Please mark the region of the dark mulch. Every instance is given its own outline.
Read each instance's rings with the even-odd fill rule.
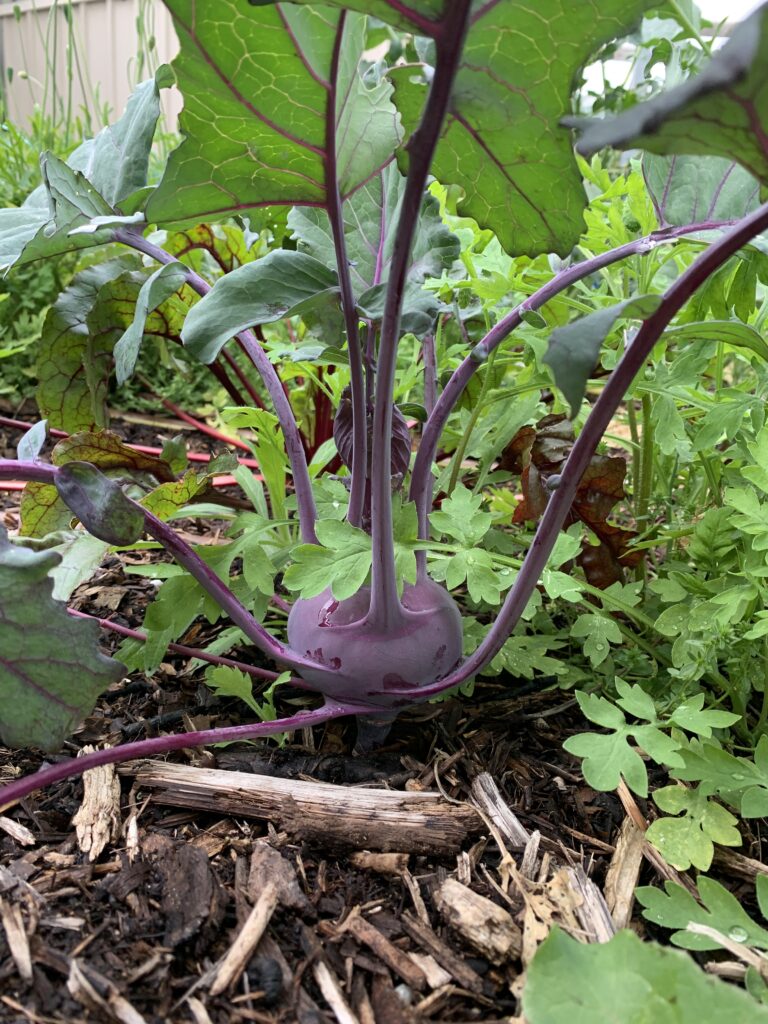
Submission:
[[[71,821],[83,801],[83,780],[68,780],[24,801],[0,825],[0,1022],[120,1021],[126,1024],[359,1021],[387,1024],[416,1021],[511,1021],[521,1014],[518,997],[525,964],[553,922],[596,940],[605,878],[628,814],[617,795],[596,793],[584,784],[575,762],[560,749],[564,736],[584,728],[569,694],[494,680],[478,685],[472,698],[418,708],[397,721],[384,749],[354,757],[354,722],[344,719],[293,737],[282,750],[272,741],[180,753],[168,760],[202,770],[216,768],[286,779],[288,788],[308,779],[332,785],[442,794],[446,809],[474,805],[473,779],[486,772],[496,785],[500,804],[510,810],[531,838],[517,843],[498,821],[479,820],[459,849],[427,854],[391,847],[383,860],[344,843],[240,815],[207,811],[161,805],[128,774],[120,774],[111,830],[97,812],[89,826],[105,825],[111,836],[92,862]],[[83,744],[113,744],[178,728],[238,722],[243,705],[214,697],[182,660],[171,656],[150,680],[136,673],[107,693],[62,754],[71,757]],[[150,584],[125,574],[122,559],[113,556],[77,595],[78,606],[130,626],[139,626]],[[268,900],[269,879],[289,879],[292,898],[282,895],[261,938],[222,993],[212,995],[227,955],[255,907]],[[507,951],[493,954],[446,903],[446,880],[453,879],[487,901],[480,916],[498,913],[511,939]],[[33,751],[0,751],[0,782],[35,771],[44,759]],[[19,495],[0,493],[0,516],[14,529]],[[285,691],[280,710],[289,713],[299,695]],[[12,454],[12,439],[0,432],[0,454]],[[573,890],[574,878],[595,882],[595,889]],[[645,882],[659,877],[647,864],[638,871]],[[745,851],[760,859],[760,843],[755,839]],[[752,885],[742,878],[736,891],[748,894]]]

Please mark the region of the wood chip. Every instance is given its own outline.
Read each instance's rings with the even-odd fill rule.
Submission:
[[[87,969],[75,958],[71,963],[67,984],[67,989],[72,997],[82,1004],[89,1011],[97,1016],[123,1024],[146,1024],[145,1018],[121,995],[113,983],[90,968]]]
[[[426,987],[427,981],[425,974],[407,955],[399,949],[369,921],[360,915],[359,908],[355,908],[344,922],[339,931],[351,933],[357,940],[370,948],[376,956],[413,989],[420,990]]]
[[[34,846],[36,842],[35,837],[31,830],[21,823],[5,816],[0,815],[0,828],[18,843],[23,846]]]
[[[30,983],[33,978],[32,962],[28,938],[21,909],[19,905],[0,898],[0,921],[4,929],[9,949],[15,965],[20,976],[26,983]]]
[[[98,858],[106,846],[120,835],[121,829],[120,807],[121,793],[120,785],[114,765],[105,765],[85,771],[83,775],[84,794],[82,804],[72,819],[75,827],[79,849],[86,854],[91,863]],[[89,745],[82,748],[77,756],[84,756],[95,751],[95,747]]]
[[[407,934],[433,957],[461,987],[473,992],[481,992],[483,985],[481,977],[454,952],[432,929],[427,923],[405,911],[401,917],[401,923]]]
[[[485,897],[478,894],[454,879],[448,878],[435,891],[435,904],[447,923],[493,963],[500,964],[521,952],[522,934],[509,913]]]
[[[616,930],[608,907],[601,891],[588,877],[581,867],[577,866],[563,869],[572,891],[578,896],[575,908],[576,916],[589,942],[606,942],[615,934]]]
[[[257,841],[254,845],[249,872],[248,889],[254,904],[228,951],[219,963],[212,980],[210,992],[212,998],[231,988],[240,978],[264,935],[278,903],[294,910],[306,911],[310,908],[309,901],[301,890],[295,870],[282,855],[265,841]]]
[[[368,851],[359,851],[351,854],[349,860],[355,867],[366,870],[371,870],[383,874],[402,875],[408,869],[409,853],[379,853]]]
[[[486,772],[482,772],[472,782],[471,789],[473,800],[479,808],[494,824],[500,832],[509,842],[514,847],[525,847],[529,839],[529,834],[518,818],[509,807],[491,775]]]
[[[173,948],[196,934],[204,927],[214,927],[224,912],[224,902],[220,885],[212,872],[205,852],[187,844],[175,843],[165,835],[154,833],[144,838],[143,853],[150,862],[161,883],[161,908],[165,918],[163,945]]]
[[[345,999],[338,981],[323,961],[317,961],[312,968],[315,979],[322,994],[335,1016],[338,1024],[361,1024]]]
[[[630,923],[634,901],[634,895],[643,861],[645,840],[644,835],[631,817],[627,816],[623,821],[607,873],[604,888],[606,902],[616,929],[627,927]]]
[[[270,883],[263,888],[256,903],[251,910],[245,922],[219,966],[211,986],[210,993],[212,997],[222,994],[237,981],[251,958],[256,947],[261,939],[278,904],[278,890],[275,883]]]
[[[452,975],[439,965],[432,955],[415,952],[409,952],[407,956],[416,964],[426,977],[428,986],[433,989],[441,988],[452,981]]]
[[[263,776],[148,761],[120,765],[119,772],[135,776],[139,786],[153,789],[155,802],[177,807],[194,808],[268,820],[291,835],[321,844],[323,848],[334,847],[414,853],[440,853],[444,855],[456,852],[467,837],[482,830],[483,823],[473,808],[466,804],[453,804],[433,793],[416,793],[379,789],[359,788]]]

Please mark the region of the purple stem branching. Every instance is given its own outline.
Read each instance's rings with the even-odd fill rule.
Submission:
[[[274,638],[251,614],[208,564],[168,525],[136,502],[132,502],[144,517],[144,527],[200,585],[217,603],[236,626],[240,628],[250,642],[269,657],[298,671],[308,668],[316,673],[319,669],[317,663],[298,654]],[[0,479],[19,479],[39,481],[55,485],[59,467],[36,461],[0,460]],[[321,667],[319,671],[327,671],[331,679],[335,670]]]
[[[271,399],[284,436],[286,450],[291,467],[298,508],[301,535],[304,543],[317,543],[315,531],[316,509],[309,476],[306,456],[299,429],[288,398],[274,366],[251,330],[239,332],[236,339],[260,374]],[[176,258],[138,233],[124,228],[117,228],[113,233],[114,241],[129,246],[162,264],[176,262]],[[186,281],[192,289],[202,296],[211,291],[211,287],[200,275],[185,266]]]
[[[409,257],[432,160],[448,110],[453,83],[457,72],[470,12],[470,0],[455,0],[447,6],[440,36],[436,40],[437,57],[435,71],[420,124],[407,145],[409,165],[393,249],[380,336],[372,437],[371,504],[372,559],[370,624],[384,631],[394,627],[403,615],[398,594],[393,533],[391,481],[391,458],[393,399],[401,314]]]
[[[339,64],[347,14],[343,11],[340,16],[333,49],[328,99],[326,105],[326,153],[325,160],[326,176],[327,210],[333,237],[341,297],[341,304],[345,324],[350,371],[353,436],[353,448],[350,490],[347,517],[351,525],[358,527],[362,525],[367,483],[367,418],[365,382],[358,316],[356,311],[344,231],[343,209],[338,178],[337,155],[337,93]]]
[[[409,497],[416,504],[419,521],[419,537],[428,539],[428,517],[432,495],[432,468],[441,435],[451,413],[473,375],[499,345],[520,325],[526,312],[536,311],[569,286],[614,263],[634,255],[647,253],[657,246],[687,234],[726,227],[734,223],[727,221],[708,221],[679,227],[667,227],[561,270],[549,281],[502,318],[471,351],[451,375],[426,422],[412,472]]]
[[[280,675],[274,671],[254,666],[223,656],[211,654],[204,650],[176,643],[169,643],[168,649],[172,652],[191,659],[197,659],[215,665],[236,668],[256,678],[268,681],[274,681]],[[103,619],[75,609],[68,609],[68,614],[76,618],[96,621],[101,628],[117,635],[143,643],[147,642],[148,638],[144,632],[125,626],[108,619]],[[301,679],[290,679],[290,684],[307,688]]]
[[[36,790],[96,767],[165,754],[174,750],[224,742],[231,742],[307,728],[341,716],[370,714],[377,710],[369,706],[358,706],[352,703],[341,703],[328,699],[322,706],[314,710],[300,712],[290,717],[268,722],[260,722],[150,738],[101,750],[47,767],[36,773],[25,777],[0,788],[0,813]]]
[[[644,323],[620,359],[594,405],[564,465],[557,489],[552,494],[514,584],[499,611],[489,632],[472,655],[444,679],[419,690],[419,697],[427,698],[462,683],[479,672],[495,657],[517,624],[537,584],[573,502],[579,483],[604,434],[631,384],[669,323],[699,287],[729,258],[756,236],[768,228],[768,202],[752,214],[740,221],[703,252],[666,292],[658,309]],[[408,702],[408,691],[389,690],[390,695],[402,696],[404,704]]]

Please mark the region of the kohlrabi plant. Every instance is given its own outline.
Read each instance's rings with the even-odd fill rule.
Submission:
[[[239,0],[167,0],[182,47],[173,69],[184,98],[180,142],[156,188],[147,184],[148,159],[167,68],[137,90],[121,120],[75,150],[68,162],[43,155],[43,183],[19,209],[0,211],[0,257],[8,269],[69,251],[108,246],[107,259],[90,261],[50,312],[42,366],[41,409],[52,425],[69,432],[44,462],[45,425],[39,424],[22,439],[16,460],[0,460],[0,479],[26,479],[22,532],[39,538],[77,519],[101,551],[152,536],[176,562],[166,584],[179,594],[191,584],[260,652],[324,699],[321,707],[283,719],[135,742],[56,766],[0,790],[0,804],[97,764],[203,743],[278,733],[350,713],[383,729],[399,710],[471,680],[496,657],[530,602],[595,452],[625,395],[667,328],[701,286],[768,226],[768,205],[760,205],[760,191],[768,181],[768,4],[756,11],[698,76],[611,119],[572,120],[579,72],[604,45],[629,34],[656,2],[625,0],[572,4],[557,0],[432,0],[412,6],[399,0],[359,0],[322,6]],[[575,419],[607,334],[625,323],[625,343],[560,471],[547,476],[536,535],[483,640],[465,657],[460,608],[445,586],[429,576],[426,552],[435,492],[434,464],[448,419],[479,370],[487,376],[500,347],[521,324],[542,324],[538,312],[578,282],[594,282],[611,263],[650,255],[688,235],[702,250],[684,271],[667,262],[664,294],[643,290],[552,331],[544,360]],[[265,408],[232,414],[256,429],[275,528],[291,539],[290,505],[278,497],[280,480],[290,473],[300,543],[290,547],[290,562],[238,530],[225,555],[195,552],[168,521],[207,489],[214,469],[182,472],[177,452],[142,456],[105,430],[104,400],[113,366],[119,381],[132,375],[144,338],[165,331],[207,365],[258,373]],[[7,744],[56,748],[122,668],[96,648],[97,624],[68,615],[51,578],[59,556],[43,543],[20,544],[0,537],[0,738]],[[460,303],[445,304],[438,282],[459,257],[459,242],[442,220],[438,184],[460,198],[458,212],[493,234],[506,257],[551,255],[553,274],[503,317],[485,308],[486,330],[445,381],[436,372],[435,337],[450,310],[461,323]],[[348,476],[341,517],[323,517],[287,381],[279,376],[263,327],[298,316],[326,353],[323,386],[336,405],[333,439]],[[584,156],[609,146],[658,154],[646,167],[658,225],[612,249],[585,257],[579,245],[587,198],[572,138]],[[290,208],[286,228],[260,258],[244,257],[209,284],[201,264],[185,258],[179,233],[205,223],[221,241],[232,226],[253,240],[278,208]],[[408,413],[394,403],[406,348],[423,371],[424,413],[416,455]],[[455,504],[433,516],[432,530],[455,534],[456,508],[469,520],[461,538],[471,550],[479,505],[457,485],[462,445],[446,490]],[[298,595],[289,610],[286,642],[273,636],[259,620],[257,596],[269,601],[278,569]],[[372,61],[369,18],[389,22],[407,41],[408,60],[389,67]],[[698,160],[702,176],[696,203],[676,203],[675,169],[688,159]],[[211,655],[209,659],[270,679],[278,674]],[[240,469],[238,478],[259,510],[265,496]],[[344,547],[370,553],[345,572]],[[338,572],[309,576],[309,567],[336,559]],[[229,580],[233,559],[242,559],[243,579]],[[408,522],[415,523],[410,545],[399,542]]]

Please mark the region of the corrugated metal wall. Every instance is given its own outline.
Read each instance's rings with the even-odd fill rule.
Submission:
[[[168,61],[174,56],[178,47],[170,16],[159,0],[0,0],[0,63],[7,114],[17,124],[24,126],[37,106],[61,118],[70,110],[76,117],[84,107],[92,111],[107,104],[115,115],[121,112],[134,84],[151,73],[151,67],[141,67],[138,45],[152,37],[156,43],[150,55],[154,65]],[[168,113],[175,114],[181,104],[177,97],[168,100]],[[143,19],[144,29],[140,36],[137,26],[138,17]]]

